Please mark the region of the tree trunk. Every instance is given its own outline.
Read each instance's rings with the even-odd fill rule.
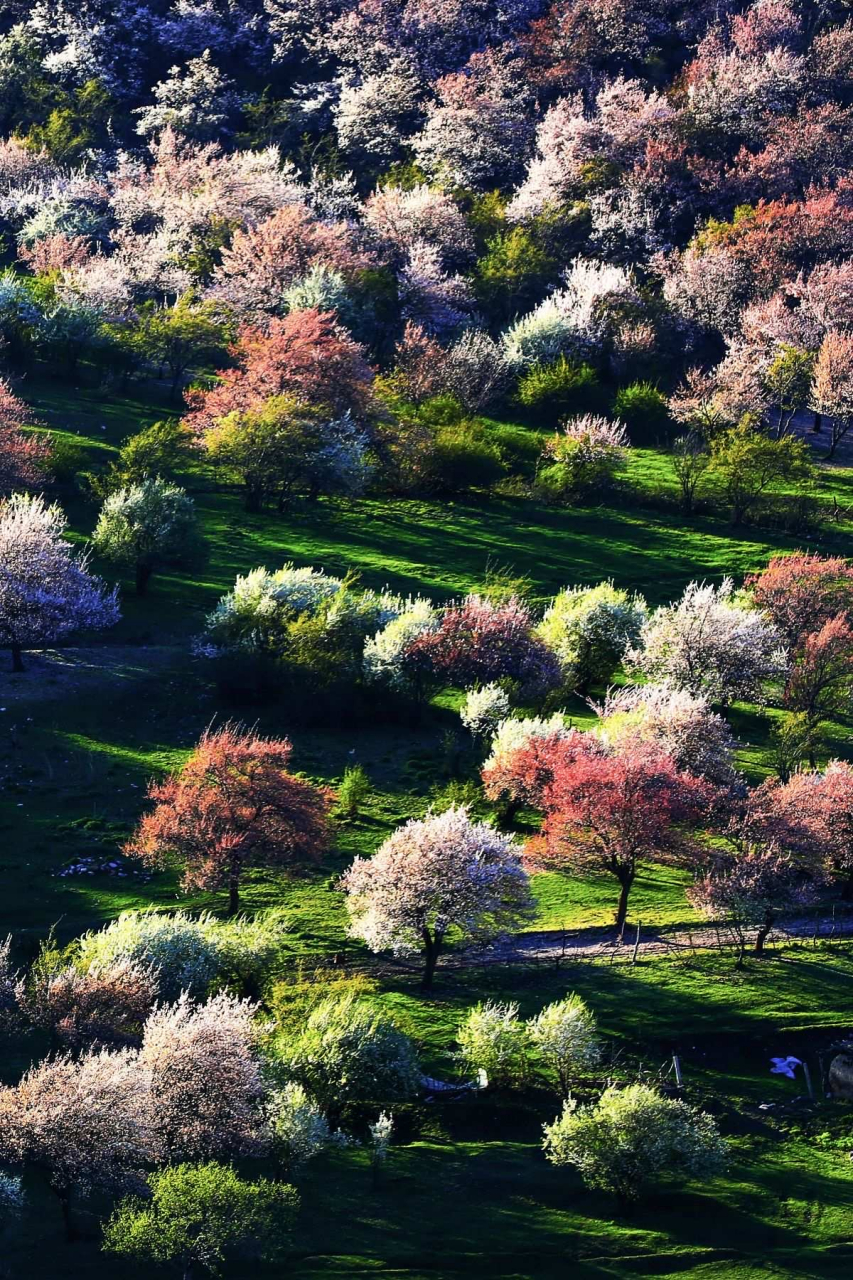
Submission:
[[[78,1234],[74,1224],[71,1212],[70,1195],[68,1192],[62,1193],[57,1192],[61,1210],[65,1232],[66,1242],[70,1244],[76,1242],[78,1238]]]
[[[629,896],[634,879],[634,873],[628,873],[619,876],[620,890],[620,895],[615,920],[616,931],[620,934],[623,932],[627,917],[627,912]]]
[[[239,908],[239,890],[240,868],[239,864],[232,863],[230,870],[228,887],[229,891],[229,898],[227,915],[232,916],[237,915]]]
[[[137,596],[143,596],[146,594],[148,585],[153,572],[153,566],[142,563],[138,563],[136,567],[135,580],[135,587]]]
[[[192,1264],[185,1264],[183,1271],[183,1280],[192,1280],[193,1276],[193,1268]]]
[[[428,930],[424,929],[423,934],[425,953],[425,966],[422,981],[422,990],[432,990],[435,971],[441,946],[441,939],[432,937]]]
[[[843,901],[848,902],[853,901],[853,869],[847,873],[847,875],[843,882],[841,896]]]
[[[759,957],[764,955],[764,948],[766,940],[771,930],[773,922],[773,917],[768,915],[760,928],[756,936],[754,951],[754,955]]]
[[[251,488],[247,488],[245,502],[245,510],[250,513],[259,513],[262,508],[262,491]]]
[[[20,643],[16,642],[12,642],[11,646],[12,662],[12,671],[16,673],[20,673],[25,671],[25,667],[22,658],[22,647]]]

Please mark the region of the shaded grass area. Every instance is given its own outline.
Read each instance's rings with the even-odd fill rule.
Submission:
[[[516,999],[526,1016],[573,988],[594,1002],[615,1075],[655,1074],[673,1051],[680,1053],[688,1099],[714,1110],[732,1149],[727,1173],[708,1185],[665,1186],[626,1218],[618,1217],[608,1195],[586,1192],[572,1172],[550,1168],[540,1150],[541,1128],[560,1109],[556,1097],[543,1089],[483,1096],[461,1104],[417,1104],[397,1112],[397,1145],[377,1186],[372,1182],[367,1151],[358,1147],[320,1158],[298,1177],[304,1205],[290,1259],[279,1267],[229,1269],[230,1276],[400,1276],[410,1280],[459,1280],[465,1275],[521,1280],[537,1277],[674,1276],[846,1276],[853,1258],[849,1217],[851,1112],[837,1103],[797,1110],[794,1099],[802,1086],[768,1074],[769,1054],[794,1052],[810,1061],[818,1080],[820,1054],[843,1027],[841,1004],[849,984],[850,960],[846,947],[792,948],[734,978],[729,962],[717,958],[676,965],[659,959],[609,968],[589,964],[537,970],[483,970],[445,974],[435,994],[424,999],[407,979],[388,981],[379,997],[423,1042],[427,1068],[446,1074],[455,1026],[464,1009],[478,998]],[[16,1274],[28,1274],[49,1248],[52,1277],[143,1276],[147,1271],[98,1256],[95,1220],[83,1218],[89,1238],[71,1249],[61,1243],[57,1207],[34,1182],[32,1212],[10,1256]],[[760,1111],[760,1101],[782,1110]]]
[[[575,989],[590,1002],[609,1045],[608,1071],[654,1075],[679,1053],[690,1098],[715,1109],[734,1145],[728,1173],[708,1188],[667,1188],[628,1219],[614,1219],[613,1204],[546,1164],[540,1150],[541,1123],[556,1114],[557,1101],[539,1089],[524,1097],[486,1097],[461,1108],[425,1105],[400,1110],[397,1146],[384,1180],[373,1188],[365,1149],[349,1149],[310,1165],[302,1180],[304,1208],[291,1259],[278,1268],[232,1268],[230,1276],[383,1277],[428,1280],[681,1276],[702,1280],[849,1276],[853,1259],[849,1210],[853,1116],[844,1105],[827,1105],[776,1124],[757,1104],[789,1105],[803,1086],[768,1074],[769,1055],[793,1053],[810,1061],[817,1079],[828,1047],[853,1029],[851,950],[838,944],[786,948],[736,974],[730,956],[691,959],[641,958],[638,963],[445,966],[430,997],[419,991],[417,965],[382,963],[377,999],[417,1038],[427,1070],[446,1077],[459,1069],[453,1057],[456,1027],[470,1005],[485,999],[517,1001],[524,1017]],[[481,584],[488,562],[513,565],[542,597],[567,584],[611,578],[663,604],[694,577],[743,576],[792,540],[638,508],[558,509],[518,500],[320,502],[277,515],[247,516],[237,495],[205,492],[195,492],[212,555],[202,572],[161,574],[144,601],[125,594],[123,622],[88,653],[37,663],[22,680],[0,675],[0,935],[13,928],[30,955],[51,925],[63,941],[131,906],[221,908],[220,895],[182,895],[175,876],[56,875],[80,856],[110,860],[138,817],[147,779],[178,766],[212,717],[226,715],[187,642],[237,573],[290,559],[336,572],[357,569],[364,583],[445,598]],[[293,736],[295,768],[333,785],[353,760],[365,766],[374,790],[360,817],[336,828],[336,850],[321,868],[301,879],[256,872],[245,883],[245,910],[282,906],[291,922],[284,962],[368,964],[366,950],[349,939],[336,877],[356,854],[368,854],[404,819],[421,814],[450,776],[442,739],[458,723],[451,691],[418,723],[309,731],[293,723],[285,704],[239,711],[263,731]],[[128,434],[175,408],[134,391],[122,399],[35,379],[23,389],[51,425],[79,441],[88,466],[102,463]],[[150,1274],[99,1255],[94,1219],[82,1245],[65,1248],[54,1203],[34,1185],[23,1237],[7,1256],[12,1275],[45,1274],[64,1280]],[[616,884],[606,877],[577,880],[550,873],[536,877],[537,929],[576,930],[610,921]],[[683,869],[644,866],[632,896],[632,917],[651,927],[693,923]],[[768,773],[772,710],[736,706],[729,715],[741,743],[740,762],[753,781]],[[651,487],[663,483],[666,461],[652,451],[638,451],[633,465]],[[68,504],[73,534],[82,540],[92,531],[95,508],[77,498]],[[831,725],[827,754],[851,754],[848,724]],[[571,704],[576,722],[591,723],[589,707]],[[832,473],[842,501],[851,476]]]

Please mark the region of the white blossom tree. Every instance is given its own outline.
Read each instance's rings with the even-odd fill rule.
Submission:
[[[189,138],[205,141],[228,132],[228,124],[242,103],[229,78],[212,61],[208,49],[201,56],[189,60],[183,68],[178,65],[170,67],[168,78],[156,84],[153,91],[156,104],[136,109],[139,120],[137,132],[144,136],[160,133],[168,127]]]
[[[93,536],[93,547],[107,559],[119,565],[127,566],[134,571],[137,595],[144,594],[151,576],[159,566],[187,559],[198,550],[195,504],[185,490],[158,477],[153,477],[109,495],[104,501]]]
[[[12,670],[23,672],[22,649],[55,642],[74,631],[112,626],[119,618],[116,589],[108,590],[101,580],[89,573],[87,555],[75,555],[71,544],[62,538],[67,522],[58,505],[47,506],[43,498],[17,494],[0,506],[0,641],[12,650]]]
[[[175,1004],[158,1007],[146,1023],[139,1059],[142,1072],[150,1081],[153,1120],[161,1147],[168,1159],[189,1159],[258,1154],[263,1146],[263,1127],[260,1106],[263,1090],[260,1065],[254,1050],[255,1038],[253,1019],[258,1006],[222,992],[198,1006],[184,993]]]
[[[375,952],[388,948],[398,955],[424,954],[423,986],[431,987],[436,965],[449,931],[466,940],[485,940],[519,924],[532,915],[533,905],[527,876],[521,864],[520,851],[512,838],[497,832],[484,823],[473,823],[463,807],[452,807],[444,813],[409,822],[395,831],[371,859],[358,858],[342,878],[353,932]]]
[[[73,1196],[99,1190],[143,1189],[143,1169],[159,1152],[152,1127],[147,1074],[133,1051],[90,1050],[77,1059],[65,1056],[47,1059],[28,1070],[17,1085],[0,1089],[0,1160],[7,1165],[41,1173],[59,1200],[69,1240],[76,1236],[71,1214]]]
[[[737,697],[759,701],[767,681],[784,673],[786,661],[781,634],[764,614],[748,607],[735,596],[732,579],[726,577],[718,588],[708,583],[691,582],[678,602],[655,610],[644,626],[638,645],[627,652],[628,664],[651,680],[666,681],[724,704]]]
[[[648,742],[660,746],[673,760],[678,768],[726,788],[743,786],[742,779],[734,765],[737,743],[725,718],[713,710],[707,696],[670,684],[649,683],[642,685],[628,685],[609,690],[603,702],[595,707],[601,719],[595,731],[611,750],[619,751],[623,745],[632,741]]]
[[[601,1048],[597,1035],[594,1016],[581,997],[573,993],[566,998],[549,1005],[527,1024],[528,1034],[539,1055],[548,1074],[556,1078],[563,1098],[569,1097],[573,1079],[580,1073],[594,1066],[600,1060]]]

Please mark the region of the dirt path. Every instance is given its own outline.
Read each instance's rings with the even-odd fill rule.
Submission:
[[[621,941],[609,927],[567,931],[554,930],[523,933],[487,947],[473,948],[445,957],[444,964],[485,963],[521,963],[621,956],[644,955],[688,952],[699,949],[715,949],[732,940],[724,931],[701,923],[690,929],[679,928],[667,929],[641,925],[629,924]],[[768,946],[789,940],[825,940],[853,936],[853,912],[846,911],[843,915],[793,919],[776,924],[767,941]],[[749,935],[751,946],[756,931],[752,930]]]

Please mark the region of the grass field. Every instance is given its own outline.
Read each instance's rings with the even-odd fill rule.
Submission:
[[[405,1107],[398,1118],[400,1140],[381,1185],[372,1187],[366,1152],[357,1148],[323,1158],[304,1175],[302,1223],[286,1273],[298,1278],[362,1276],[454,1280],[469,1274],[501,1280],[564,1276],[813,1277],[848,1276],[853,1264],[853,1223],[849,1213],[853,1117],[842,1103],[788,1108],[802,1086],[767,1074],[770,1053],[796,1053],[810,1061],[816,1080],[831,1045],[853,1029],[851,948],[840,942],[787,948],[735,975],[730,957],[641,958],[638,964],[448,967],[434,996],[424,999],[410,966],[383,966],[377,996],[419,1040],[428,1070],[451,1073],[454,1027],[470,1004],[487,997],[517,1000],[526,1016],[573,988],[593,1006],[613,1054],[613,1071],[656,1071],[680,1054],[690,1096],[715,1110],[734,1148],[727,1174],[699,1190],[668,1189],[628,1219],[613,1219],[613,1205],[545,1163],[538,1146],[542,1123],[555,1115],[555,1100],[544,1092],[479,1100],[467,1106]],[[211,553],[203,572],[157,576],[142,601],[125,590],[122,622],[101,644],[33,658],[24,677],[0,676],[0,851],[2,932],[14,930],[29,955],[52,926],[64,941],[132,906],[222,907],[213,895],[181,896],[173,876],[56,875],[80,856],[109,860],[139,815],[146,781],[178,765],[221,706],[189,641],[237,573],[291,559],[332,571],[357,570],[364,584],[445,598],[481,584],[490,562],[527,574],[537,595],[608,577],[662,604],[693,578],[741,577],[794,540],[704,517],[691,520],[645,505],[562,510],[520,500],[319,502],[279,515],[248,516],[235,495],[205,492],[199,484],[196,495]],[[293,734],[297,769],[333,784],[353,759],[365,766],[374,790],[359,820],[338,826],[335,852],[319,872],[296,882],[257,873],[246,883],[245,909],[281,906],[289,919],[286,962],[336,955],[368,966],[366,951],[348,939],[336,878],[355,853],[370,853],[402,819],[421,813],[450,776],[443,736],[458,723],[448,694],[416,725],[383,725],[367,730],[294,727],[283,704],[247,712],[266,731]],[[171,410],[154,396],[104,399],[102,393],[33,378],[25,393],[50,426],[79,442],[82,465],[98,464],[130,433]],[[55,1209],[36,1189],[24,1236],[9,1256],[14,1275],[30,1274],[49,1250],[52,1277],[136,1276],[99,1255],[93,1219],[88,1242],[66,1248]],[[615,884],[604,878],[579,881],[552,874],[536,877],[537,929],[578,931],[609,923]],[[635,887],[631,914],[653,928],[693,924],[682,870],[649,865]],[[744,768],[753,780],[767,772],[772,711],[737,706],[731,714]],[[668,484],[665,460],[648,449],[631,464],[641,492]],[[74,537],[85,540],[94,524],[95,509],[77,497],[67,503]],[[821,483],[843,506],[853,485],[853,472],[834,470]],[[826,754],[852,756],[849,723],[831,726]],[[17,1053],[1,1068],[8,1079],[24,1066]],[[580,724],[592,715],[579,703],[568,708]]]

